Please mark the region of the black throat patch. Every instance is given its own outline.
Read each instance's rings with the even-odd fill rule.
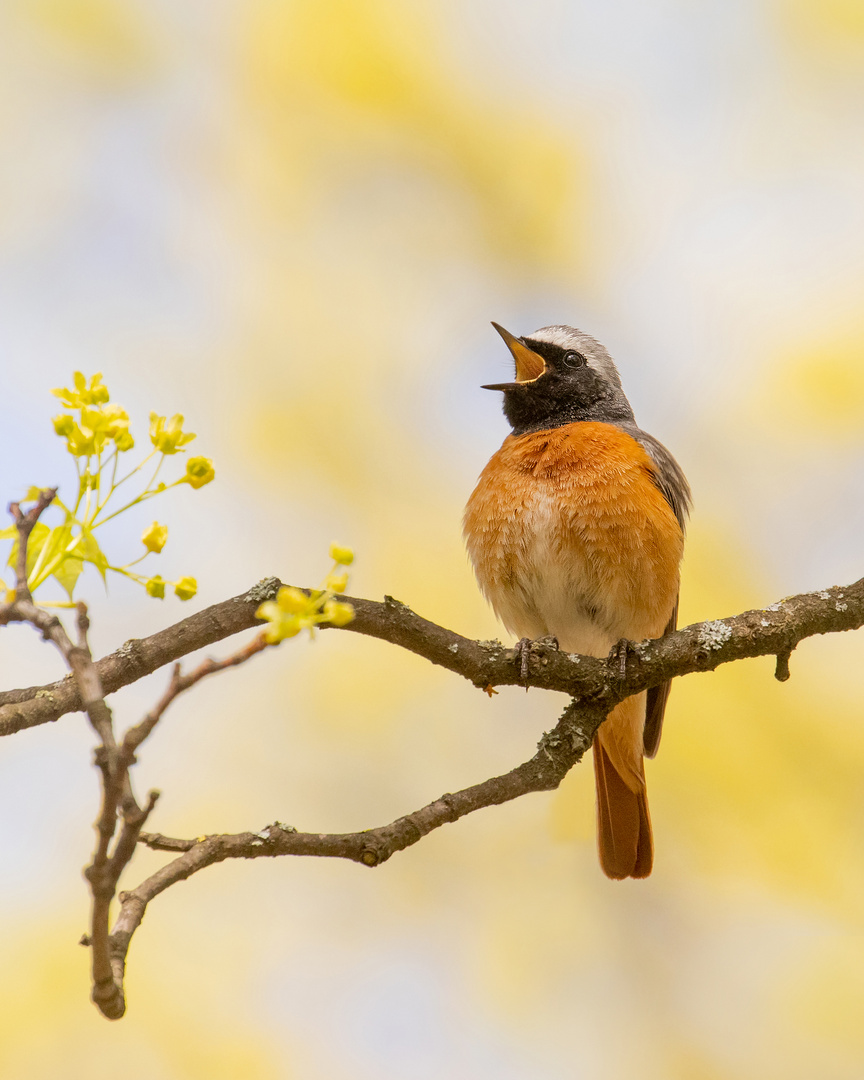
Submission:
[[[515,434],[519,435],[582,421],[614,423],[634,420],[632,409],[618,383],[596,367],[581,352],[552,343],[523,337],[524,344],[542,357],[546,364],[545,372],[530,383],[513,385],[504,390],[503,410]]]

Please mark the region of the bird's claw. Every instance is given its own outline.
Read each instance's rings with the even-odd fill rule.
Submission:
[[[514,647],[515,659],[519,663],[520,671],[520,681],[524,683],[527,682],[529,672],[530,654],[530,648],[533,640],[529,638],[521,638]]]
[[[608,655],[607,662],[612,668],[617,663],[619,679],[623,681],[626,676],[626,665],[628,654],[633,648],[633,642],[627,639],[622,638],[613,646]]]
[[[514,647],[515,658],[519,664],[521,682],[527,684],[530,671],[530,664],[533,647],[537,645],[557,650],[559,646],[558,640],[553,636],[547,636],[537,639],[521,638]]]

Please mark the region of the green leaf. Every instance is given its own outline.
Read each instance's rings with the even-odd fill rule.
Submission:
[[[53,576],[68,594],[70,601],[73,599],[73,593],[77,580],[83,570],[83,560],[77,556],[69,555],[63,561],[59,567],[54,571]]]
[[[71,524],[65,523],[53,528],[46,543],[42,561],[44,565],[61,554],[71,540],[72,536]]]
[[[99,572],[104,582],[106,582],[106,571],[109,565],[108,560],[102,551],[91,530],[84,528],[76,552],[76,557],[79,557],[95,566]]]
[[[28,576],[36,562],[51,531],[48,526],[41,522],[36,522],[30,534],[27,551],[27,570]],[[17,532],[15,528],[15,537],[7,564],[11,567],[15,568],[18,556],[19,544]]]
[[[32,591],[38,588],[53,572],[51,564],[60,559],[71,540],[71,525],[67,522],[50,530],[48,538],[43,542],[38,558],[28,572],[29,584]]]

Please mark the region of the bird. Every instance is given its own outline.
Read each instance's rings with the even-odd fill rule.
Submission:
[[[602,344],[584,331],[565,325],[547,326],[519,338],[493,322],[515,361],[515,380],[482,387],[503,393],[503,410],[512,430],[484,468],[465,509],[462,531],[480,589],[505,627],[518,638],[524,665],[531,640],[552,638],[567,652],[605,658],[629,643],[660,637],[676,628],[681,560],[692,493],[682,470],[667,448],[638,427],[613,359]],[[599,727],[593,741],[599,859],[602,870],[611,879],[646,878],[652,871],[654,851],[643,758],[656,754],[670,686],[669,682],[622,700]]]

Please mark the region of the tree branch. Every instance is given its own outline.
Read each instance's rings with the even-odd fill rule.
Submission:
[[[10,507],[19,532],[15,600],[0,605],[0,626],[17,621],[29,622],[59,649],[72,674],[57,683],[0,693],[0,735],[53,721],[68,712],[84,710],[101,741],[95,752],[102,792],[94,857],[85,872],[93,897],[90,935],[82,940],[92,948],[93,1000],[106,1017],[118,1018],[125,1013],[124,976],[129,944],[152,898],[207,866],[229,859],[299,855],[342,858],[375,867],[438,828],[482,808],[510,801],[530,792],[554,789],[590,746],[597,728],[620,700],[676,677],[749,657],[775,655],[777,679],[788,680],[790,655],[801,640],[813,635],[860,628],[864,623],[864,578],[847,587],[789,597],[766,608],[689,626],[658,640],[620,643],[607,659],[565,654],[547,640],[530,644],[526,674],[525,653],[506,648],[498,641],[474,641],[426,620],[389,596],[382,603],[347,597],[356,617],[343,628],[400,646],[490,692],[494,686],[520,684],[564,692],[572,699],[554,729],[542,737],[535,755],[512,770],[441,798],[382,827],[348,834],[302,833],[277,821],[257,833],[225,834],[185,840],[142,832],[160,794],[152,790],[142,807],[135,798],[129,773],[137,749],[151,733],[173,700],[206,676],[243,663],[268,646],[262,634],[225,660],[206,660],[185,677],[176,664],[168,689],[153,709],[117,743],[106,695],[193,651],[255,626],[259,603],[275,596],[282,584],[275,577],[145,639],[132,641],[95,663],[87,641],[89,622],[85,604],[77,605],[77,643],[73,643],[60,621],[33,602],[27,582],[27,545],[34,527],[56,492],[46,488],[26,515],[14,502]],[[120,877],[140,842],[176,857],[134,889],[120,894],[120,909],[113,931],[109,932],[110,911]]]
[[[778,656],[777,677],[788,677],[788,660],[794,646],[806,636],[864,625],[864,579],[851,587],[789,598],[761,611],[746,612],[734,618],[697,624],[659,640],[632,644],[608,661],[566,655],[537,642],[530,653],[529,684],[569,692],[573,698],[554,729],[542,737],[536,755],[511,771],[441,798],[385,826],[348,834],[302,833],[277,821],[256,833],[225,834],[185,840],[142,832],[137,839],[153,849],[180,854],[134,889],[120,894],[121,908],[109,942],[115,969],[122,971],[130,943],[150,902],[164,890],[204,868],[232,858],[254,858],[293,855],[345,858],[372,868],[444,825],[482,808],[510,801],[531,792],[555,789],[590,746],[597,728],[617,703],[633,693],[689,671],[710,670],[733,659],[769,654]],[[403,605],[388,599],[383,605],[351,600],[356,606],[355,631],[380,637],[416,652],[482,686],[518,682],[520,663],[513,650],[506,650],[498,643],[473,642],[421,619]],[[212,664],[212,670],[227,666],[231,660]]]
[[[95,667],[106,695],[131,684],[190,653],[260,624],[254,614],[262,601],[274,598],[281,584],[278,580],[270,577],[246,593],[208,608],[145,639],[131,639],[113,653],[96,662]],[[0,735],[6,735],[56,720],[67,713],[81,711],[82,701],[74,681],[69,677],[52,683],[0,693]],[[0,606],[0,624],[11,620],[3,618],[3,606]]]
[[[713,670],[723,664],[750,657],[772,655],[781,658],[777,677],[785,676],[784,660],[801,640],[814,635],[856,629],[864,625],[864,577],[851,585],[792,596],[762,609],[751,610],[734,617],[694,624],[653,642],[636,645],[627,651],[622,680],[618,665],[587,656],[575,658],[538,643],[532,649],[529,686],[559,691],[583,699],[614,701],[687,673]],[[355,609],[355,619],[342,629],[375,637],[408,650],[464,678],[481,688],[522,683],[515,652],[496,641],[474,641],[424,619],[389,596],[383,603],[344,596]],[[106,695],[128,685],[187,654],[259,624],[254,612],[264,599],[275,597],[281,582],[270,577],[245,593],[213,606],[147,638],[131,640],[95,664]],[[68,678],[52,684],[0,693],[0,736],[42,724],[83,707],[75,682]],[[47,621],[58,621],[37,608]]]
[[[94,664],[87,641],[87,607],[78,604],[78,642],[73,644],[59,620],[33,603],[26,581],[27,541],[38,518],[55,494],[47,489],[26,516],[15,503],[11,508],[19,530],[16,599],[0,606],[0,625],[15,621],[29,621],[59,648],[73,675],[57,683],[0,694],[0,735],[48,722],[83,708],[101,741],[95,756],[103,780],[94,859],[85,872],[93,895],[91,935],[85,940],[93,949],[93,1000],[107,1017],[118,1018],[125,1010],[124,979],[127,950],[149,902],[170,885],[224,859],[304,855],[345,858],[374,867],[442,825],[481,808],[556,787],[591,744],[595,731],[614,706],[628,696],[681,675],[749,657],[775,655],[777,679],[789,678],[789,656],[800,641],[812,635],[858,628],[864,624],[864,578],[850,586],[794,596],[760,610],[689,626],[658,640],[623,644],[607,660],[561,653],[549,642],[534,642],[530,648],[526,680],[521,655],[497,641],[473,641],[418,616],[406,606],[388,596],[383,603],[348,597],[356,616],[345,628],[407,649],[485,689],[518,683],[568,693],[572,700],[553,731],[544,736],[534,757],[505,774],[442,797],[386,826],[349,834],[301,833],[277,822],[259,832],[181,840],[141,832],[159,797],[154,790],[142,808],[135,798],[128,773],[138,746],[150,734],[173,699],[206,676],[246,661],[267,647],[262,635],[222,661],[207,660],[185,677],[175,668],[169,687],[156,706],[117,743],[106,695],[193,651],[255,626],[258,605],[278,592],[281,582],[269,578],[242,595],[214,606],[143,640],[133,640]],[[134,890],[120,894],[121,907],[114,929],[109,935],[109,911],[121,875],[139,842],[178,855]]]

